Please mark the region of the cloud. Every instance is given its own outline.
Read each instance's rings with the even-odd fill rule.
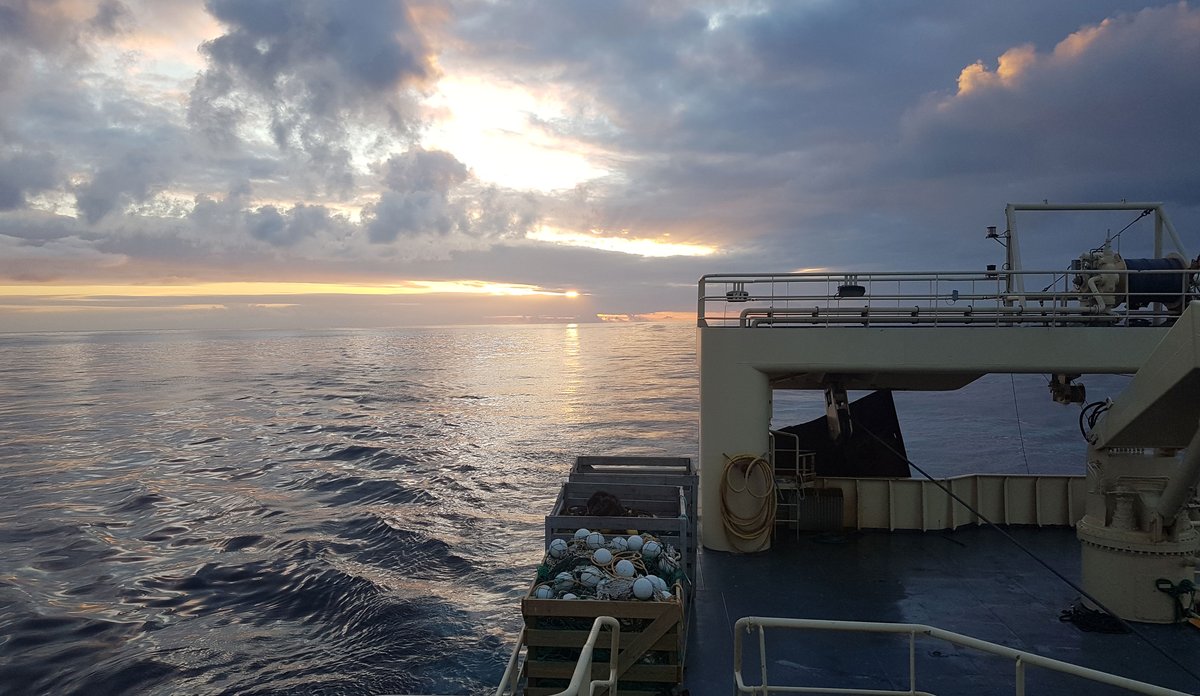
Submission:
[[[377,202],[364,208],[363,217],[370,240],[377,243],[391,243],[399,237],[430,233],[446,235],[461,224],[462,208],[450,202],[450,192],[468,179],[467,168],[448,153],[417,148],[400,155],[394,156],[386,163],[383,181],[388,188]]]
[[[117,0],[105,0],[96,4],[71,2],[67,0],[6,0],[0,7],[0,36],[10,48],[18,47],[48,55],[58,55],[66,49],[82,52],[89,37],[117,34],[129,28],[130,14],[127,7]],[[78,53],[71,57],[81,57]]]
[[[87,277],[98,267],[117,269],[129,261],[128,257],[120,254],[110,254],[99,251],[92,245],[78,238],[66,237],[37,240],[21,240],[0,232],[0,279],[21,282],[44,282],[68,278]]]
[[[1024,44],[1001,53],[994,69],[982,61],[963,67],[953,94],[929,96],[904,117],[904,145],[898,154],[921,161],[920,174],[927,177],[965,176],[1010,179],[1024,177],[1054,181],[1053,193],[1059,196],[1163,198],[1190,205],[1200,203],[1200,172],[1193,161],[1200,150],[1200,130],[1182,114],[1200,114],[1200,41],[1200,9],[1178,4],[1116,16],[1078,29],[1045,51]]]
[[[1200,143],[1190,115],[1200,111],[1196,5],[1166,0],[1061,0],[1050,12],[1040,0],[974,4],[943,0],[918,3],[757,1],[740,3],[567,3],[538,0],[415,0],[210,2],[203,8],[178,1],[0,0],[0,237],[13,258],[3,272],[42,278],[64,273],[107,278],[333,279],[469,278],[579,290],[578,316],[688,310],[699,274],[727,270],[978,267],[999,253],[980,236],[1009,200],[1164,198],[1185,240],[1200,228]],[[488,182],[531,181],[501,174],[540,166],[476,138],[477,159],[448,136],[437,141],[436,121],[456,112],[475,114],[503,106],[507,120],[463,119],[462,128],[497,131],[503,141],[574,154],[592,166],[575,189],[513,190],[481,181],[486,161],[502,173]],[[626,245],[631,239],[716,248],[705,258],[647,258],[569,244]],[[442,80],[477,101],[437,99]]]
[[[77,207],[88,223],[95,223],[122,205],[131,202],[144,202],[168,184],[174,169],[169,153],[140,146],[122,153],[115,160],[101,165],[87,181],[74,188]]]
[[[55,160],[52,154],[17,153],[6,157],[0,157],[0,211],[19,209],[26,206],[26,195],[53,188],[58,182],[58,174]]]
[[[436,76],[430,46],[406,3],[390,0],[366,0],[349,4],[332,0],[265,0],[261,2],[210,0],[205,6],[227,31],[200,46],[209,63],[191,91],[188,113],[190,123],[216,145],[231,148],[266,134],[279,150],[301,152],[324,174],[330,190],[349,191],[355,126],[382,128],[374,137],[383,141],[411,141],[418,125],[413,94]]]
[[[1196,138],[1182,114],[1195,112],[1195,33],[1181,24],[1155,41],[1150,35],[1161,21],[1196,13],[1184,4],[1143,11],[1147,2],[1114,0],[1102,6],[1080,0],[1056,3],[1054,13],[1032,0],[981,5],[944,1],[915,5],[848,1],[833,3],[765,2],[719,8],[719,12],[688,4],[616,3],[600,19],[573,5],[550,2],[470,3],[459,23],[467,44],[446,59],[501,73],[518,73],[571,98],[575,111],[545,126],[610,153],[620,175],[589,184],[588,206],[573,209],[597,229],[628,229],[645,236],[663,231],[752,248],[791,267],[815,265],[811,254],[855,257],[854,244],[906,229],[911,246],[939,237],[930,223],[946,224],[983,205],[1000,209],[1008,196],[1035,198],[1083,195],[1111,198],[1154,187],[1158,197],[1188,201],[1182,190],[1200,191],[1190,174],[1173,184],[1169,178],[1191,163],[1166,148],[1170,138],[1186,146]],[[1093,52],[1102,40],[1080,32],[1082,26],[1139,24],[1157,14],[1160,19],[1111,46],[1111,59],[1069,72],[1043,90],[1029,77],[1038,73],[1047,53]],[[1109,136],[1132,156],[1150,139],[1163,175],[1131,185],[1121,170],[1132,158],[1111,155]],[[928,108],[958,88],[960,78],[981,94],[1020,90],[1028,97],[983,99],[943,116]],[[1041,160],[1055,156],[1053,176],[1016,166],[1030,150]],[[1156,125],[1169,121],[1161,136],[1130,135],[1135,124]],[[1099,129],[1105,139],[1091,138],[1093,126],[1106,119],[1124,121],[1129,127]],[[965,166],[994,177],[950,181]],[[983,72],[977,60],[1004,55],[1001,65]],[[1165,99],[1148,97],[1161,84],[1174,93]],[[1115,75],[1115,84],[1105,85],[1104,73]]]
[[[413,191],[427,191],[448,194],[452,189],[466,180],[468,176],[467,168],[452,155],[443,151],[427,151],[420,148],[415,148],[405,153],[393,157],[387,162],[383,182],[390,190],[398,192]]]
[[[449,248],[469,248],[523,235],[534,227],[540,218],[538,197],[532,194],[511,191],[492,186],[482,186],[475,182],[466,167],[452,155],[443,151],[422,149],[418,147],[392,157],[383,165],[381,181],[387,188],[376,202],[364,206],[362,214],[363,224],[371,243],[389,244],[402,239],[435,236],[444,238],[453,234],[457,237]]]
[[[293,247],[306,240],[315,240],[332,243],[351,235],[354,230],[345,217],[322,205],[299,202],[286,209],[271,204],[255,206],[251,203],[252,191],[249,183],[241,182],[234,185],[223,199],[215,199],[207,195],[198,195],[187,217],[194,227],[194,234],[215,243],[212,237],[218,234],[224,238],[226,244],[237,244],[237,236],[243,234],[272,247]]]
[[[102,35],[111,35],[120,34],[130,30],[133,20],[132,14],[126,6],[118,0],[104,0],[98,4],[96,13],[88,22],[89,28]]]
[[[246,214],[248,231],[254,238],[276,246],[290,246],[304,239],[312,238],[324,232],[332,230],[336,223],[328,209],[322,206],[299,203],[282,213],[273,205],[263,206]]]

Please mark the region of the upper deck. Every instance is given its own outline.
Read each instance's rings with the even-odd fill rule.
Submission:
[[[747,274],[708,274],[699,279],[697,325],[702,328],[831,327],[1087,327],[1140,328],[1170,324],[1193,294],[1196,270],[1187,268],[1103,270],[1101,274],[1084,271],[1008,271],[819,273]],[[1089,288],[1088,281],[1095,275],[1104,275],[1121,291]]]
[[[1085,374],[1134,372],[1139,368],[1194,294],[1195,269],[1163,270],[1105,270],[1108,285],[1093,291],[1087,271],[1046,271],[726,274],[705,275],[699,282],[698,313],[702,374],[740,364],[766,374],[774,388],[821,388],[833,374],[850,389],[955,389],[988,372]]]
[[[1004,266],[989,265],[985,271],[935,272],[830,272],[766,274],[709,274],[699,279],[698,320],[699,327],[900,326],[933,326],[1143,327],[1169,324],[1198,293],[1197,276],[1200,259],[1192,260],[1161,203],[1041,203],[1007,204],[1005,230],[989,227],[987,236],[1005,248]],[[1045,271],[1027,270],[1020,252],[1022,235],[1018,233],[1017,212],[1105,213],[1140,211],[1139,215],[1117,234],[1106,233],[1103,243],[1071,260],[1068,268]],[[1147,216],[1153,219],[1152,258],[1122,258],[1119,243],[1121,234]]]

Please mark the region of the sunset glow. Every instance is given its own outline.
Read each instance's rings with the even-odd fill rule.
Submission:
[[[424,280],[412,280],[393,284],[352,284],[289,282],[218,282],[177,285],[16,285],[0,286],[0,297],[51,297],[72,299],[118,297],[187,297],[311,295],[404,295],[459,294],[494,296],[517,296],[578,297],[579,293],[573,290],[552,290],[531,285],[498,283],[474,280],[446,281]]]
[[[425,147],[450,152],[471,169],[474,175],[484,182],[516,189],[527,189],[548,192],[572,188],[580,183],[608,174],[607,170],[595,162],[581,146],[537,126],[536,122],[561,118],[567,106],[551,98],[541,97],[525,89],[488,80],[462,79],[442,79],[436,92],[425,104],[441,119],[425,133],[422,140]]]
[[[717,252],[717,247],[699,244],[677,243],[647,238],[635,238],[623,236],[610,236],[580,233],[546,227],[529,233],[526,238],[568,246],[575,246],[647,257],[698,256],[706,256]]]

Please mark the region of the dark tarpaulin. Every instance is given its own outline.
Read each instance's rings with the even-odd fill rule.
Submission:
[[[831,439],[826,418],[822,416],[809,422],[780,429],[799,436],[801,451],[814,451],[816,455],[816,472],[818,476],[909,477],[911,473],[905,459],[906,453],[891,390],[878,390],[850,403],[849,408],[854,424],[854,432],[841,443],[836,443]],[[775,437],[776,461],[781,469],[790,466],[794,456],[795,441],[788,437]],[[900,455],[893,453],[864,431],[865,429],[878,436]]]

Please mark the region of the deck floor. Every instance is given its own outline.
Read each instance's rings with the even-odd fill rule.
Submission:
[[[986,528],[966,528],[951,532],[865,532],[840,535],[780,534],[771,551],[749,556],[702,550],[690,627],[684,686],[695,696],[734,693],[732,625],[740,616],[761,616],[922,623],[1045,656],[1192,693],[1200,693],[1200,684],[1135,635],[1087,633],[1059,619],[1060,612],[1075,602],[1077,593],[994,531]],[[907,641],[906,637],[767,630],[768,678],[777,685],[908,689]],[[937,694],[1013,694],[1013,661],[923,638],[917,645],[917,688]],[[1012,528],[1008,532],[1065,575],[1078,582],[1080,549],[1073,530]],[[1136,629],[1200,673],[1200,631],[1188,625],[1134,625]],[[1026,672],[1028,694],[1115,694],[1128,692],[1030,667]],[[748,683],[759,683],[757,639],[752,639],[744,657]]]

